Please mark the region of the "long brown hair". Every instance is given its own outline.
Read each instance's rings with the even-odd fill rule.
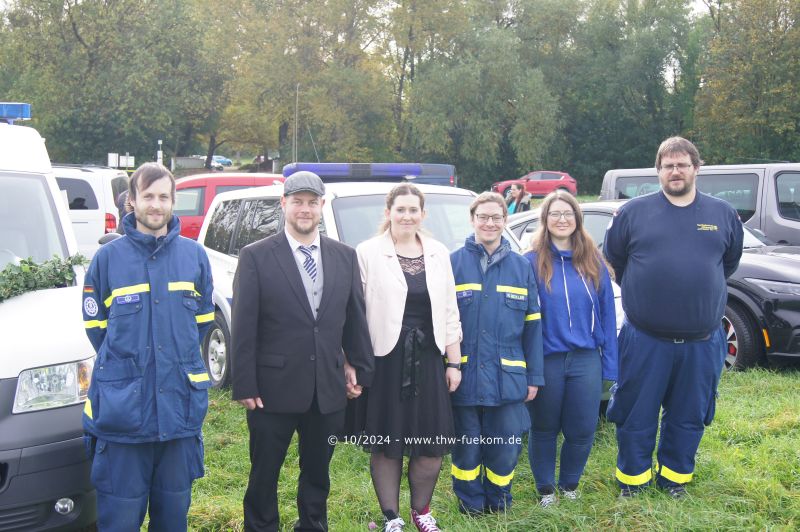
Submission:
[[[552,238],[547,226],[548,216],[552,205],[555,201],[560,200],[568,203],[575,213],[575,221],[576,227],[570,238],[572,249],[572,262],[574,267],[583,277],[588,278],[598,291],[600,283],[601,259],[595,243],[584,227],[582,212],[578,202],[568,191],[556,190],[546,196],[540,207],[539,226],[532,240],[531,249],[537,253],[537,262],[536,266],[538,277],[543,280],[548,291],[551,291],[551,282],[553,275],[553,267]]]
[[[397,197],[403,195],[416,195],[419,199],[420,205],[420,209],[424,210],[425,199],[423,193],[414,185],[410,183],[401,183],[392,188],[386,197],[386,209],[390,211]],[[391,224],[389,217],[387,217],[380,223],[378,234],[383,234],[390,228]]]

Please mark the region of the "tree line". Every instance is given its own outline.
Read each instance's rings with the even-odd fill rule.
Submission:
[[[66,162],[104,161],[108,152],[129,152],[140,161],[151,159],[161,138],[166,156],[213,152],[262,154],[278,151],[283,162],[291,162],[295,148],[298,160],[447,162],[456,165],[463,185],[480,191],[496,180],[513,178],[535,169],[564,170],[577,178],[581,192],[597,192],[606,169],[651,165],[659,141],[676,133],[695,140],[708,164],[800,159],[798,79],[800,72],[799,0],[634,0],[10,0],[0,12],[0,101],[29,101],[53,159]]]

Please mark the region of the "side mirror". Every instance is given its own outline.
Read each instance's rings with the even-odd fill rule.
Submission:
[[[116,239],[121,237],[123,235],[116,233],[107,233],[102,236],[98,241],[98,242],[101,246],[106,244]]]

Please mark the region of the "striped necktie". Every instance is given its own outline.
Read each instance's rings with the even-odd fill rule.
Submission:
[[[317,245],[306,246],[300,245],[298,248],[303,254],[305,257],[303,264],[304,269],[308,274],[312,281],[316,282],[317,272],[316,262],[313,257],[312,252],[316,249]]]

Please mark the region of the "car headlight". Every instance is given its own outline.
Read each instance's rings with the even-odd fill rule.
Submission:
[[[749,282],[770,293],[782,295],[791,295],[800,296],[800,284],[794,283],[774,281],[754,278],[745,278],[745,281]]]
[[[18,379],[16,393],[12,413],[16,414],[77,404],[86,400],[94,363],[94,357],[85,360],[63,364],[29,369],[21,372]]]

